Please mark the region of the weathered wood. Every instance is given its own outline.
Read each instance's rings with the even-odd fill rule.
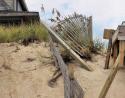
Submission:
[[[45,27],[49,30],[50,35],[54,36],[56,38],[54,39],[58,39],[57,40],[60,44],[64,46],[65,49],[66,47],[67,51],[69,51],[74,58],[81,63],[83,68],[87,69],[89,71],[93,71],[92,65],[87,64],[84,60],[80,58],[80,56],[75,53],[62,39],[51,29],[48,25],[42,22]]]
[[[64,82],[64,92],[65,98],[70,98],[70,89],[71,91],[70,84],[70,80],[68,70],[68,68],[65,64],[60,54],[59,53],[58,49],[55,47],[52,41],[51,36],[50,38],[50,44],[52,48],[50,48],[54,50],[52,50],[53,52],[53,54],[56,58],[61,71],[63,76]]]
[[[115,30],[111,29],[104,29],[104,33],[103,37],[104,39],[108,39],[112,38],[113,34],[114,34]]]
[[[92,16],[90,16],[88,20],[89,20],[88,28],[88,32],[89,34],[88,35],[90,39],[90,42],[93,42],[93,34],[92,21]]]
[[[115,32],[115,33],[112,38],[112,46],[118,38],[118,36],[125,36],[124,31],[125,33],[125,26],[123,25],[119,25],[116,31]]]
[[[55,84],[57,80],[62,74],[59,70],[59,73],[58,73],[51,78],[48,82],[48,84],[50,87],[54,87]]]
[[[54,45],[50,36],[50,43],[51,49],[53,52],[53,54],[56,58],[58,62],[58,66],[59,66],[64,79],[64,94],[65,98],[83,98],[84,94],[84,92],[76,80],[75,80],[74,76],[74,72],[73,68],[74,70],[74,65],[69,65],[69,68],[67,67],[62,58],[61,55],[60,55],[58,50]],[[57,78],[59,78],[57,77],[61,75],[60,74],[56,77]]]
[[[114,63],[112,64],[114,64],[117,58],[118,54],[119,47],[119,43],[120,42],[116,41],[113,46],[112,49],[113,55],[113,59]]]
[[[13,11],[28,11],[27,4],[26,6],[25,0],[0,0],[0,6],[1,4],[0,9],[0,10],[4,10]]]
[[[125,25],[120,25],[118,26],[119,34],[117,35],[124,36],[125,36]]]
[[[85,52],[86,49],[84,48],[83,47],[78,41],[80,40],[74,38],[74,35],[73,37],[71,32],[63,31],[67,34],[65,36],[61,33],[57,33],[60,38],[72,49],[74,49],[72,50],[76,52],[82,57],[87,58],[88,56],[89,55],[85,55],[86,50]],[[60,32],[61,32],[61,31],[60,30]]]
[[[122,65],[124,65],[124,61],[125,51],[125,42],[124,41],[120,41],[119,44],[119,48],[120,56],[120,60],[119,64]]]
[[[70,64],[69,66],[68,64],[69,72],[69,76],[72,81],[74,78],[74,64]]]
[[[39,13],[37,12],[10,12],[6,11],[4,12],[0,12],[0,25],[6,25],[15,24],[19,24],[20,26],[21,23],[30,24],[31,23],[40,22],[40,20]]]
[[[66,44],[68,45],[70,42],[70,49],[71,47],[73,51],[74,51],[79,55],[80,55],[81,58],[90,59],[91,59],[91,54],[90,56],[91,48],[92,46],[93,48],[93,41],[92,37],[93,39],[92,32],[92,19],[91,15],[90,17],[85,17],[84,15],[84,17],[81,15],[79,15],[75,13],[76,14],[70,15],[69,16],[64,18],[64,20],[60,20],[53,28],[54,31],[61,36],[60,38],[65,41]]]
[[[72,79],[70,84],[72,85],[70,85],[72,89],[71,90],[70,98],[83,98],[84,96],[84,91],[83,90],[76,80],[77,79]]]
[[[37,12],[13,12],[3,11],[5,12],[0,12],[0,17],[4,16],[5,17],[10,16],[8,17],[15,16],[38,16],[40,14]]]
[[[118,70],[119,61],[120,57],[121,54],[118,55],[120,56],[118,56],[116,61],[112,69],[111,70],[111,71],[107,79],[106,80],[106,81],[103,87],[99,96],[99,98],[105,98],[106,95],[113,81],[116,74]]]
[[[3,10],[7,10],[12,8],[4,1],[6,0],[0,0],[0,11]],[[10,0],[10,2],[14,2],[11,0]]]
[[[110,38],[109,40],[107,52],[106,60],[105,65],[105,69],[109,69],[109,64],[111,52],[112,44],[112,39]]]
[[[113,36],[112,37],[112,46],[118,38],[119,30],[116,30]]]
[[[124,40],[125,42],[125,36],[120,36],[119,34],[118,39],[119,40]]]

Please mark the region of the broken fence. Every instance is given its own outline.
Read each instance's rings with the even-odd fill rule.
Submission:
[[[58,65],[62,74],[64,81],[64,97],[67,98],[83,98],[84,96],[84,92],[74,77],[73,79],[71,78],[70,77],[68,67],[68,65],[67,67],[61,56],[58,49],[57,48],[56,46],[55,48],[53,41],[51,37],[50,38],[50,47],[54,57],[56,60],[55,61]]]

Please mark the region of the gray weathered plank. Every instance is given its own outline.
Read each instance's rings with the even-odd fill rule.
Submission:
[[[74,66],[69,66],[69,68],[67,67],[62,58],[58,50],[54,45],[52,38],[50,36],[50,44],[51,50],[56,59],[58,63],[58,65],[60,69],[63,76],[64,82],[64,94],[65,98],[83,98],[84,96],[84,91],[83,90],[78,83],[74,77],[73,72],[74,74],[73,67]]]

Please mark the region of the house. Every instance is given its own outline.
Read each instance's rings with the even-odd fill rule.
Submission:
[[[26,4],[24,0],[0,0],[0,11],[6,11],[4,10],[8,11],[6,10],[11,11],[28,11]]]
[[[39,15],[39,13],[37,12],[29,12],[26,4],[25,0],[0,0],[0,24],[15,24],[28,23],[35,22],[40,20]]]

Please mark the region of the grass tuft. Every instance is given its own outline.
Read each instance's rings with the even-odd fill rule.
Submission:
[[[39,40],[40,41],[48,41],[48,35],[47,31],[42,24],[36,23],[35,24],[31,24],[27,25],[23,24],[19,26],[0,26],[0,43],[12,42],[16,42],[20,40],[23,40],[27,38],[32,36]]]

